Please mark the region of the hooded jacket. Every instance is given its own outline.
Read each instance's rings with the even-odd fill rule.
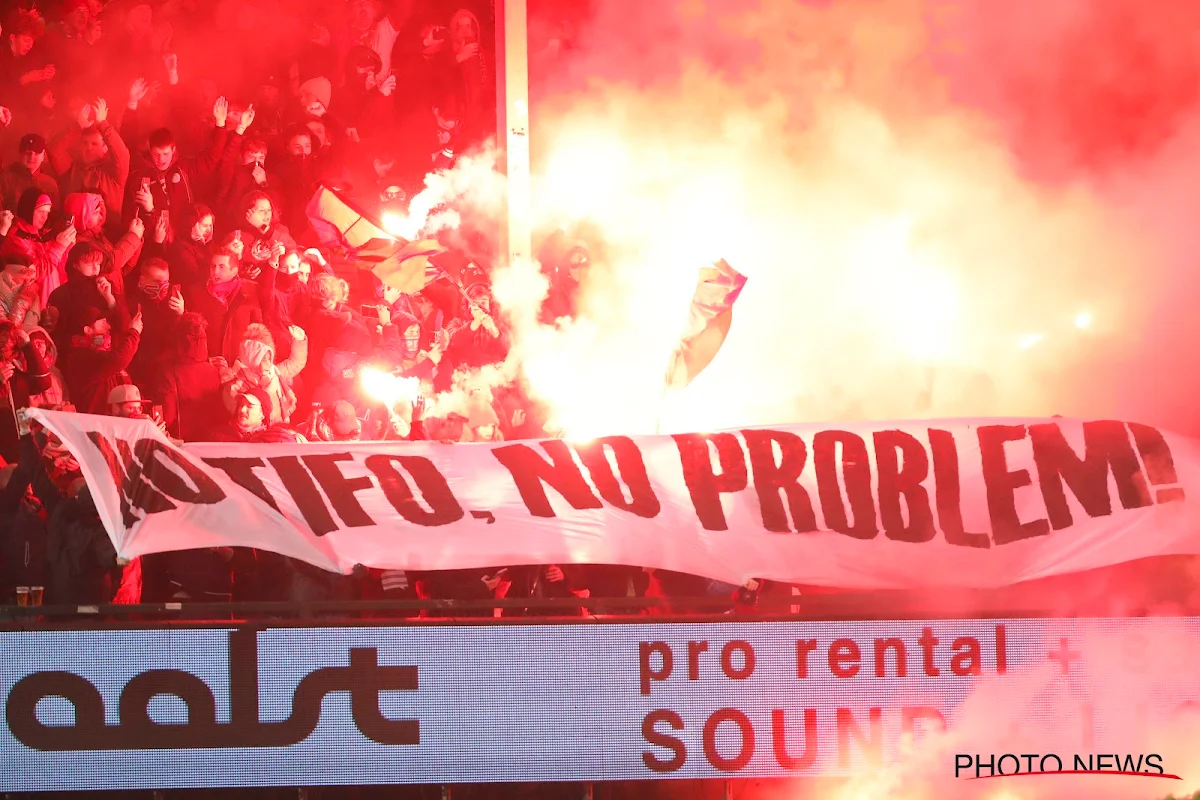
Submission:
[[[164,419],[169,433],[176,438],[185,441],[210,441],[228,417],[221,405],[221,376],[217,367],[210,362],[207,335],[203,318],[196,314],[185,314],[176,328],[175,358],[163,372],[160,380],[153,385],[154,395],[162,402]]]
[[[70,357],[71,337],[82,332],[84,326],[88,321],[80,319],[88,308],[107,308],[107,302],[97,287],[97,278],[86,276],[72,268],[65,282],[50,295],[48,305],[58,310],[58,318],[53,334],[63,366],[66,370]],[[113,285],[114,297],[121,298],[116,293],[118,287]]]
[[[291,387],[294,379],[306,365],[308,352],[306,340],[295,341],[290,357],[281,363],[275,363],[273,378],[264,382],[261,375],[261,365],[268,354],[274,363],[276,352],[273,336],[265,325],[253,324],[248,327],[240,347],[240,357],[233,366],[234,378],[222,386],[222,395],[225,407],[230,413],[234,412],[238,396],[251,389],[260,389],[268,397],[270,408],[264,407],[267,424],[288,423],[297,407],[297,398]]]
[[[208,322],[208,336],[210,355],[224,357],[231,366],[240,356],[240,344],[250,324],[263,322],[257,287],[253,281],[241,280],[238,289],[226,305],[209,290],[206,280],[184,286],[183,290],[186,310],[199,312]]]
[[[205,188],[216,174],[221,155],[225,148],[228,132],[226,127],[214,127],[211,133],[208,147],[198,155],[188,158],[178,158],[165,170],[160,172],[150,164],[132,174],[125,189],[125,200],[123,220],[126,226],[141,207],[133,197],[140,189],[143,179],[148,180],[154,205],[154,212],[168,211],[170,222],[169,242],[187,236],[182,227],[189,211],[205,195]],[[151,223],[147,222],[147,230],[153,229]]]
[[[0,257],[14,253],[27,257],[36,269],[39,302],[46,307],[50,293],[66,280],[65,263],[68,249],[54,238],[47,237],[45,230],[36,232],[32,225],[33,214],[38,204],[39,194],[26,192],[18,203],[12,227],[0,248]]]
[[[140,342],[140,334],[134,329],[117,330],[118,326],[114,325],[111,349],[101,350],[72,343],[72,355],[67,364],[65,373],[68,386],[79,412],[102,415],[108,412],[107,399],[110,391],[117,386],[129,383],[126,373]]]
[[[143,248],[143,239],[131,232],[126,232],[116,244],[110,242],[103,233],[93,233],[86,230],[86,220],[90,219],[98,207],[104,200],[99,193],[70,193],[64,201],[63,208],[64,212],[73,219],[77,234],[77,242],[90,242],[103,252],[105,259],[101,271],[104,276],[117,276],[115,291],[119,294],[122,288],[124,276],[132,270]]]
[[[69,395],[66,388],[64,376],[57,365],[58,355],[58,349],[49,333],[40,327],[36,327],[30,333],[31,343],[39,339],[46,343],[46,356],[42,361],[49,384],[46,389],[38,393],[31,393],[29,397],[28,406],[32,408],[56,408],[69,401]]]
[[[0,272],[0,316],[12,322],[28,332],[36,328],[39,324],[43,309],[36,281],[29,283],[14,280],[8,273]]]
[[[198,219],[196,208],[192,205],[181,217],[181,225],[174,240],[168,249],[168,259],[173,280],[182,285],[206,281],[208,275],[212,254],[215,248],[214,240],[212,236],[206,241],[199,241],[192,238],[191,232]]]

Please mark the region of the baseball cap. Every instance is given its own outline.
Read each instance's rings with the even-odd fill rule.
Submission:
[[[332,409],[332,416],[331,427],[335,434],[342,436],[350,436],[359,430],[359,422],[353,405],[345,401],[338,401]]]
[[[19,143],[18,152],[45,152],[47,145],[46,140],[41,134],[31,133],[22,137]]]
[[[141,396],[139,387],[133,384],[124,384],[113,388],[108,395],[107,402],[110,405],[122,404],[131,402],[146,403]]]

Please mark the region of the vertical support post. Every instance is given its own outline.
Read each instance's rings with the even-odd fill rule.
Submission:
[[[497,95],[498,145],[504,149],[507,180],[507,220],[501,231],[501,256],[509,264],[532,257],[531,184],[530,170],[527,11],[527,0],[497,0],[497,57],[496,61]]]

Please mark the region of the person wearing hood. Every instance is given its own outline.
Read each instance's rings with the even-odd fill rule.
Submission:
[[[119,305],[115,313],[95,307],[86,310],[82,317],[85,321],[82,334],[71,336],[71,355],[66,366],[67,384],[80,412],[101,415],[108,414],[108,397],[113,388],[128,383],[126,372],[140,343],[143,325],[141,314],[136,315],[126,323],[127,316]],[[111,313],[121,324],[114,326],[109,319]]]
[[[16,586],[46,586],[46,565],[47,533],[42,505],[30,490],[40,461],[40,456],[31,435],[27,434],[20,439],[17,451],[16,463],[0,469],[0,596],[6,603],[12,597]]]
[[[380,353],[389,363],[392,368],[400,371],[403,377],[411,377],[431,381],[435,378],[443,353],[440,339],[434,340],[427,350],[422,348],[423,330],[417,318],[405,312],[390,313],[386,307],[380,307],[379,312],[382,325],[382,338]]]
[[[305,209],[317,185],[322,161],[316,150],[313,133],[305,127],[297,124],[289,126],[284,133],[284,155],[278,167],[281,191],[284,201],[280,208],[282,220],[300,231],[308,224]]]
[[[30,342],[30,336],[11,322],[1,321],[0,326],[0,415],[11,420],[19,410],[29,406],[31,396],[41,393],[50,387],[49,371]],[[0,454],[9,462],[16,457],[17,438],[18,434],[12,424],[0,425]]]
[[[106,205],[119,219],[125,200],[125,191],[130,169],[130,153],[119,133],[108,121],[108,106],[102,98],[93,103],[84,105],[79,114],[76,125],[72,125],[62,134],[56,137],[50,144],[50,157],[55,170],[60,176],[60,186],[65,193],[95,192],[103,196]],[[78,156],[71,155],[72,150],[78,150]]]
[[[222,356],[231,365],[240,356],[240,345],[250,324],[264,322],[255,282],[241,277],[239,257],[233,247],[216,250],[211,257],[207,280],[183,286],[183,295],[186,308],[200,313],[208,323],[209,350],[212,354]]]
[[[291,384],[307,363],[307,340],[304,330],[294,325],[289,330],[293,343],[291,357],[277,364],[274,338],[265,324],[250,325],[241,344],[240,356],[232,369],[234,376],[222,386],[222,394],[226,408],[233,413],[238,396],[251,389],[260,389],[265,393],[268,403],[263,407],[269,424],[289,423],[297,406],[297,400]]]
[[[149,225],[165,212],[168,220],[168,244],[186,234],[186,216],[200,199],[205,188],[213,179],[226,146],[228,103],[223,96],[214,103],[213,116],[215,123],[208,147],[197,156],[186,158],[179,157],[175,136],[169,129],[160,128],[149,135],[150,165],[131,176],[125,193],[126,219],[138,214]],[[243,114],[237,130],[241,135],[254,116]]]
[[[160,375],[171,353],[171,343],[175,338],[174,330],[185,311],[185,306],[180,285],[172,282],[168,263],[159,257],[143,259],[135,280],[129,282],[126,293],[127,308],[141,310],[144,323],[142,342],[129,369],[130,375],[136,384],[149,386]]]
[[[131,271],[142,251],[145,227],[141,219],[135,217],[130,222],[128,230],[115,245],[107,239],[104,232],[107,219],[107,211],[103,197],[97,193],[74,193],[67,196],[63,205],[64,211],[71,219],[77,234],[77,242],[90,243],[105,254],[101,274],[113,281],[119,294],[123,293],[125,275]]]
[[[394,75],[384,77],[384,85],[379,85],[379,76],[383,74],[382,62],[378,54],[365,45],[359,45],[351,48],[346,57],[343,87],[339,91],[334,109],[342,121],[348,126],[347,135],[353,141],[375,143],[379,133],[391,127],[394,115],[394,104],[389,100],[395,88],[396,79]]]
[[[477,17],[470,10],[463,8],[455,12],[450,21],[450,39],[455,60],[458,66],[463,96],[465,103],[463,122],[468,140],[473,142],[485,135],[495,127],[489,124],[489,109],[495,108],[490,99],[494,81],[490,67],[490,56],[483,51],[481,30]]]
[[[581,288],[590,264],[590,255],[586,243],[581,240],[567,238],[565,231],[557,230],[549,237],[541,248],[539,261],[543,265],[550,284],[548,293],[540,313],[541,324],[553,325],[558,318],[573,318],[578,312]]]
[[[24,191],[19,199],[12,228],[0,249],[0,257],[15,254],[25,256],[35,268],[39,300],[43,307],[47,306],[50,294],[66,280],[65,263],[68,250],[75,244],[77,233],[72,223],[54,237],[47,235],[46,224],[50,215],[52,203],[51,197],[32,187]]]
[[[501,363],[507,358],[511,343],[511,334],[507,326],[493,315],[495,310],[489,288],[483,284],[474,284],[466,289],[466,302],[469,318],[455,321],[451,328],[442,368],[439,372],[437,384],[439,389],[448,388],[454,369],[476,369],[491,364]]]
[[[174,330],[174,357],[162,372],[159,380],[153,383],[154,395],[162,400],[163,418],[169,435],[184,441],[209,441],[218,434],[219,421],[226,417],[221,400],[221,385],[233,376],[222,357],[209,358],[207,323],[202,315],[189,311],[182,316]]]
[[[70,402],[63,374],[57,365],[58,349],[49,333],[40,327],[29,331],[30,341],[35,357],[40,359],[45,369],[49,385],[44,391],[29,396],[28,407],[35,408],[60,409]],[[26,360],[24,370],[36,369],[34,362]]]
[[[34,329],[39,325],[42,309],[36,278],[37,272],[27,257],[13,254],[0,260],[0,319],[7,320],[27,331]]]
[[[246,278],[259,280],[264,269],[277,270],[283,254],[297,246],[287,227],[282,224],[270,195],[263,191],[255,190],[250,192],[242,199],[236,225],[243,248],[241,259]]]
[[[50,295],[48,306],[56,310],[58,316],[53,333],[65,370],[70,359],[72,337],[82,332],[87,320],[83,319],[92,307],[116,311],[119,295],[111,280],[101,275],[104,262],[104,253],[93,244],[85,242],[73,247],[67,260],[67,280]]]
[[[168,260],[172,267],[175,280],[182,285],[205,281],[214,247],[215,215],[206,204],[198,203],[191,206],[183,216],[183,225],[181,229],[187,234],[177,236],[168,249]]]
[[[8,165],[0,178],[0,200],[4,208],[14,209],[22,192],[32,187],[51,198],[52,203],[57,202],[59,191],[58,183],[52,176],[42,169],[47,157],[47,144],[45,138],[39,134],[31,133],[21,138],[18,148],[19,160]]]

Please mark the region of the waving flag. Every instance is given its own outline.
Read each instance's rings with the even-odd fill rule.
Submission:
[[[680,388],[689,384],[713,360],[726,338],[732,322],[732,308],[748,279],[735,270],[724,260],[719,260],[713,267],[700,270],[700,278],[692,303],[686,328],[667,374],[667,387]]]
[[[370,217],[336,193],[320,185],[306,207],[306,215],[323,245],[342,246],[352,250],[360,248],[377,239],[396,241],[396,237],[388,233]]]

